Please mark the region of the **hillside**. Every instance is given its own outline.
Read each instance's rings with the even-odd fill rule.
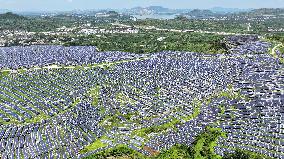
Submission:
[[[1,20],[12,19],[10,20],[15,19],[17,20],[22,19],[28,19],[26,17],[15,14],[11,12],[6,12],[8,13],[0,14],[0,18]]]

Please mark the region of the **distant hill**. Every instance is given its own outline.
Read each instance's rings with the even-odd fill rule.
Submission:
[[[0,9],[0,14],[6,13],[11,11],[8,11],[10,10],[5,9]]]
[[[216,13],[214,13],[210,10],[205,10],[195,9],[191,11],[186,15],[197,17],[202,16],[203,17],[207,17],[216,15]]]
[[[284,7],[283,9],[279,8],[270,8],[252,9],[239,9],[221,8],[214,8],[210,9],[203,10],[199,9],[195,9],[187,13],[181,15],[189,18],[197,19],[201,18],[220,17],[226,16],[231,17],[252,17],[250,18],[257,17],[276,16],[281,17],[279,16],[284,17]]]
[[[17,19],[15,20],[24,19],[28,19],[26,17],[15,14],[11,12],[6,12],[8,13],[0,14],[0,19]]]
[[[284,15],[284,8],[262,8],[260,9],[255,9],[250,12],[250,14],[265,15]]]
[[[124,10],[123,12],[130,14],[137,15],[143,15],[160,14],[174,14],[185,13],[190,11],[193,9],[172,9],[159,6],[150,6],[148,7],[137,7],[129,9]]]
[[[237,13],[231,15],[236,16],[244,16],[253,18],[256,17],[266,17],[270,16],[279,17],[284,17],[284,8],[263,8],[259,9],[254,9],[250,11]]]
[[[224,14],[233,13],[248,12],[254,10],[252,9],[246,9],[232,8],[215,7],[210,9],[209,10],[215,13]]]
[[[170,9],[159,6],[149,6],[151,7],[147,7],[146,9],[151,10],[155,12],[168,12],[172,10]]]
[[[167,12],[171,12],[171,10],[170,9],[159,6],[152,6],[148,7],[137,7],[129,9],[128,8],[126,12],[130,13],[131,14],[139,14],[144,15],[155,14],[159,14]]]
[[[210,10],[203,10],[199,9],[195,9],[191,11],[180,15],[186,17],[190,19],[201,19],[205,18],[218,17],[223,15],[225,14],[217,13],[216,13]]]
[[[59,12],[61,11],[55,12],[19,12],[15,14],[11,12],[6,12],[9,10],[0,9],[0,19],[7,18],[21,19],[26,18],[23,16],[33,16],[48,15],[52,15],[52,16],[61,14],[66,15],[85,15],[94,16],[100,13],[105,13],[106,15],[110,15],[117,16],[118,14],[137,15],[176,15],[187,16],[193,18],[195,17],[198,18],[216,17],[225,15],[232,16],[244,15],[253,17],[258,16],[280,15],[283,16],[284,14],[284,8],[274,8],[248,9],[230,8],[216,7],[208,9],[172,9],[160,6],[150,6],[148,7],[137,7],[129,9],[116,9],[94,10],[78,10]],[[5,12],[5,14],[2,13]]]
[[[244,12],[248,12],[254,9],[246,9],[232,8],[228,8],[216,7],[208,9],[173,9],[167,8],[160,6],[150,6],[148,7],[137,7],[129,9],[126,9],[121,12],[124,12],[129,14],[142,15],[161,14],[183,14],[187,13],[192,16],[204,17],[209,16],[216,16],[216,14],[220,15],[221,14],[227,14]]]

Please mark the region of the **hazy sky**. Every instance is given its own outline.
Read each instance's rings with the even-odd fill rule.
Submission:
[[[166,7],[171,8],[209,8],[218,6],[219,7],[242,8],[284,8],[284,0],[0,0],[0,9],[7,9],[21,11],[30,11],[28,10],[37,11],[42,11],[47,10],[49,11],[58,10],[91,9],[116,8],[129,8],[139,6],[146,6],[157,5]]]

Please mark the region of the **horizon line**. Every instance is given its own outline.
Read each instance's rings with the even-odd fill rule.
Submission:
[[[237,8],[231,7],[222,7],[218,6],[207,8],[171,8],[160,6],[154,5],[150,5],[145,7],[139,6],[128,8],[103,8],[85,9],[79,9],[61,10],[38,10],[34,9],[26,10],[12,9],[0,8],[0,11],[11,12],[19,13],[30,12],[65,12],[82,11],[94,11],[111,10],[124,10],[136,8],[140,8],[157,7],[162,7],[167,9],[178,10],[192,10],[196,9],[205,10],[210,10],[215,8],[232,9],[246,10],[261,9],[284,9],[284,8],[276,7],[258,7],[252,8],[254,7],[246,8],[241,8],[235,7]]]

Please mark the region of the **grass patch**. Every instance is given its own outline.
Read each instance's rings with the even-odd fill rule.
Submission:
[[[41,113],[41,114],[36,116],[31,119],[26,120],[25,123],[34,123],[41,122],[43,120],[50,118],[49,116],[43,113]]]
[[[144,159],[148,158],[148,157],[134,150],[129,148],[125,145],[119,145],[114,148],[109,149],[90,156],[83,158],[86,159],[103,159],[107,158],[120,159]]]
[[[125,105],[129,103],[130,104],[135,105],[136,103],[136,101],[131,98],[127,95],[122,92],[121,92],[117,94],[116,95],[115,97],[117,101],[121,103],[121,105]]]
[[[91,106],[97,106],[99,102],[100,93],[101,87],[102,86],[98,85],[96,87],[90,90],[90,97],[93,99],[91,104],[93,105]]]
[[[94,142],[84,147],[85,148],[80,151],[81,154],[96,150],[97,149],[102,148],[107,146],[108,145],[104,143],[100,140],[107,139],[107,138],[108,137],[104,136]]]
[[[173,118],[170,122],[160,125],[157,126],[155,125],[145,128],[134,130],[131,134],[131,136],[136,136],[134,135],[142,137],[146,139],[149,139],[148,135],[152,133],[160,133],[166,131],[167,129],[171,129],[175,130],[176,129],[176,125],[179,124],[180,124],[180,120]]]
[[[182,119],[186,121],[188,121],[197,117],[200,113],[200,109],[202,105],[202,102],[195,98],[193,101],[193,105],[192,103],[193,109],[193,114],[189,116],[183,117]]]
[[[0,79],[2,79],[4,77],[9,75],[11,73],[8,71],[4,71],[0,72]]]
[[[135,130],[132,132],[131,136],[135,136],[135,135],[149,139],[148,135],[152,133],[160,133],[166,131],[167,129],[171,129],[176,130],[176,125],[181,124],[181,120],[174,118],[172,118],[171,121],[168,122],[161,125],[153,125],[149,127]],[[202,102],[197,99],[194,99],[192,103],[193,111],[193,113],[192,114],[188,116],[185,116],[179,117],[186,122],[197,117],[200,113],[200,109],[202,105]]]
[[[183,145],[178,145],[180,144],[176,145],[172,147],[168,150],[165,150],[161,152],[158,156],[154,157],[151,158],[156,159],[190,159],[191,157],[191,151],[190,147]],[[148,158],[150,159],[150,157]]]
[[[220,113],[222,116],[225,112],[225,106],[223,105],[219,105],[218,108],[220,108],[221,112]]]
[[[219,97],[224,97],[228,98],[232,100],[233,99],[242,99],[246,98],[245,96],[240,93],[240,91],[236,92],[235,90],[234,92],[233,86],[229,85],[227,90],[223,91],[222,91],[216,96]]]
[[[102,126],[107,130],[110,130],[115,127],[124,127],[124,125],[120,119],[117,117],[121,115],[118,113],[112,116],[106,116],[103,121],[102,121],[98,124]]]

